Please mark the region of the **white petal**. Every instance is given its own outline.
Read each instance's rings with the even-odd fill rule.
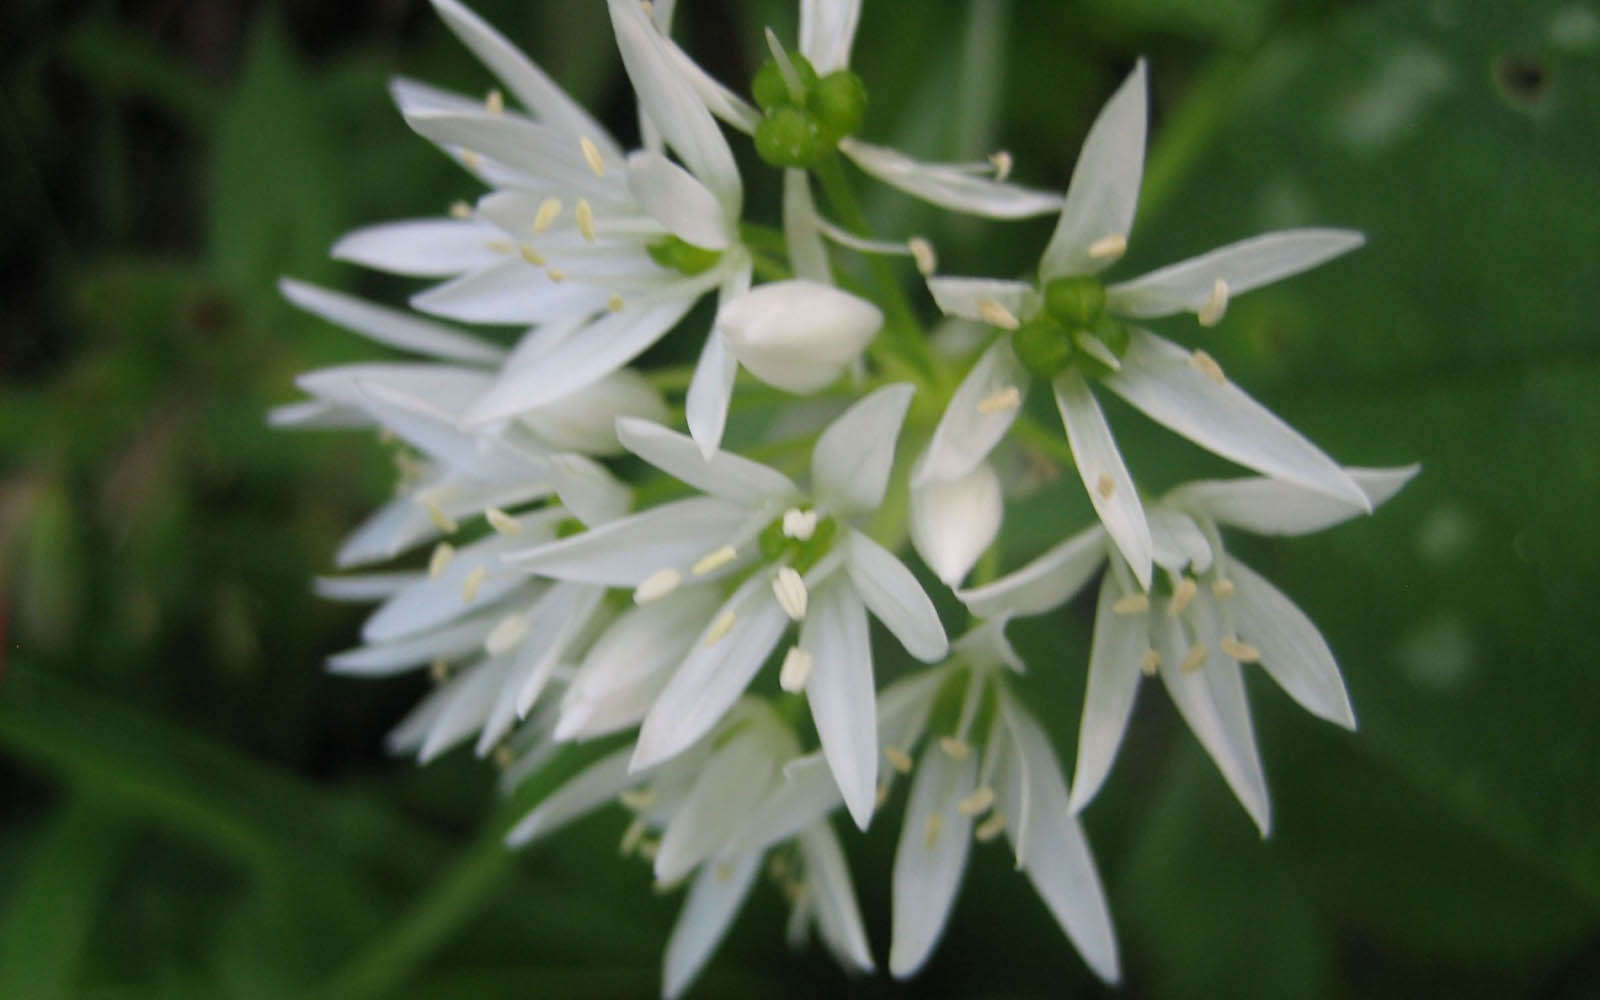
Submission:
[[[879,731],[884,745],[904,749],[914,746],[921,737],[940,691],[949,675],[949,670],[942,668],[917,671],[885,686],[877,698]]]
[[[712,114],[734,128],[746,134],[751,134],[764,117],[760,111],[707,73],[666,35],[666,28],[661,28],[661,43],[676,70],[691,85],[698,96]],[[657,0],[655,7],[658,12],[663,5]]]
[[[883,312],[871,303],[832,286],[808,280],[794,279],[760,285],[743,295],[723,302],[715,323],[722,332],[729,351],[755,376],[778,388],[801,394],[816,392],[835,380],[854,362],[883,325]]]
[[[622,369],[554,403],[525,410],[519,414],[521,422],[535,433],[543,444],[555,450],[594,455],[613,455],[623,450],[616,436],[615,423],[620,416],[659,421],[667,419],[669,412],[660,392],[640,373],[631,369]],[[464,418],[463,423],[470,426],[471,421]]]
[[[865,606],[850,583],[837,575],[812,594],[800,638],[800,646],[815,659],[806,692],[821,746],[853,819],[861,830],[866,830],[874,811],[879,756],[872,657]]]
[[[641,151],[631,155],[627,162],[629,186],[645,210],[674,235],[694,246],[712,250],[724,250],[730,245],[730,233],[721,216],[716,197],[691,174],[659,153]]]
[[[1151,535],[1155,563],[1173,573],[1183,572],[1187,567],[1196,573],[1205,573],[1212,563],[1213,555],[1210,544],[1193,519],[1183,512],[1166,503],[1159,503],[1145,510]]]
[[[355,429],[369,426],[373,423],[370,417],[358,410],[322,400],[310,399],[275,406],[267,412],[268,427],[290,429]]]
[[[990,218],[1013,220],[1047,214],[1059,210],[1063,203],[1061,196],[975,175],[959,166],[918,162],[894,150],[870,144],[855,138],[846,138],[839,143],[839,149],[869,175],[912,196],[953,211]]]
[[[495,227],[475,220],[439,219],[418,219],[392,222],[362,228],[342,236],[329,252],[332,257],[393,274],[428,277],[450,276],[490,266],[503,260],[504,256],[489,245],[505,236]]]
[[[1262,668],[1296,701],[1318,717],[1352,730],[1357,725],[1341,676],[1331,651],[1312,621],[1289,598],[1253,570],[1235,559],[1229,562],[1228,575],[1237,587],[1232,607],[1240,637],[1260,651]]]
[[[990,669],[1002,666],[1018,673],[1025,672],[1025,665],[1004,633],[1009,620],[1006,616],[984,621],[972,627],[952,644],[952,653],[966,662],[981,669]]]
[[[501,689],[505,674],[506,660],[490,659],[483,661],[452,678],[444,685],[449,696],[429,727],[417,756],[420,763],[429,763],[464,740],[480,727],[488,716]]]
[[[1267,478],[1242,478],[1230,480],[1211,480],[1186,483],[1169,494],[1170,502],[1199,511],[1219,522],[1264,535],[1301,535],[1323,530],[1360,514],[1361,510],[1343,501],[1287,483]],[[1374,509],[1392,497],[1421,469],[1414,465],[1382,469],[1344,468],[1361,489]]]
[[[639,782],[639,776],[630,774],[628,767],[629,750],[625,749],[609,755],[585,768],[544,799],[507,833],[505,841],[508,846],[518,847],[552,832],[595,809],[613,802],[621,792]]]
[[[808,171],[791,168],[784,171],[783,223],[786,247],[796,278],[822,283],[830,283],[831,277],[827,253],[820,235],[817,210],[811,194]]]
[[[297,306],[385,345],[446,360],[496,364],[505,357],[505,351],[499,346],[402,312],[375,305],[366,301],[284,277],[279,283],[281,293]]]
[[[461,322],[495,324],[568,323],[586,318],[605,308],[609,293],[605,288],[574,282],[555,283],[516,254],[486,269],[468,273],[412,296],[409,303],[418,310]]]
[[[916,486],[934,480],[957,480],[971,473],[996,446],[1020,413],[1031,378],[1010,346],[1010,338],[1002,335],[980,356],[953,394],[925,450],[913,469],[912,484]],[[1016,389],[1015,405],[1011,405],[1009,392]]]
[[[1372,508],[1364,492],[1334,461],[1251,397],[1229,382],[1218,383],[1195,367],[1189,352],[1147,331],[1134,329],[1121,371],[1105,377],[1104,383],[1152,419],[1216,453],[1262,473],[1354,504],[1364,512]]]
[[[820,76],[848,67],[849,57],[860,15],[860,0],[801,0],[799,35],[799,49]]]
[[[1098,516],[1143,588],[1148,589],[1151,581],[1152,544],[1141,501],[1105,418],[1082,376],[1069,368],[1054,380],[1055,397],[1078,471]]]
[[[655,878],[665,885],[678,881],[726,844],[775,778],[776,762],[763,746],[764,735],[744,729],[728,741],[698,771],[693,783],[665,828],[654,863]]]
[[[493,114],[480,107],[471,112],[439,111],[419,111],[406,115],[407,124],[420,135],[444,147],[468,150],[531,178],[554,185],[579,197],[610,203],[616,202],[620,177],[602,178],[596,176],[585,161],[578,139],[570,134],[509,113]]]
[[[717,497],[695,497],[664,504],[628,517],[606,523],[564,539],[509,554],[505,561],[522,570],[553,578],[633,588],[660,568],[688,566],[706,553],[722,545],[743,514],[743,509]]]
[[[670,595],[647,605],[630,607],[617,616],[596,639],[585,654],[581,666],[569,682],[565,700],[569,701],[600,696],[609,689],[628,686],[675,666],[690,649],[695,638],[721,602],[720,590],[714,586],[682,586]]]
[[[934,277],[927,280],[929,290],[940,310],[946,314],[990,325],[990,303],[996,304],[1019,320],[1026,319],[1038,311],[1041,301],[1038,290],[1031,284],[1018,281],[995,279],[955,277]]]
[[[408,586],[425,578],[423,574],[412,572],[395,572],[340,576],[325,576],[314,578],[313,589],[317,596],[327,600],[362,603],[378,600],[384,600]]]
[[[733,859],[705,865],[694,881],[668,942],[663,964],[663,992],[667,1000],[674,1000],[684,992],[720,943],[753,884],[759,870],[760,854],[748,853]]]
[[[561,504],[586,525],[597,526],[620,518],[632,505],[632,490],[601,464],[585,456],[574,454],[563,454],[549,457],[548,474]]]
[[[942,659],[949,650],[948,640],[934,606],[912,573],[892,554],[863,533],[851,529],[847,541],[846,567],[851,580],[862,599],[875,617],[888,629],[912,656],[929,663]]]
[[[518,651],[511,679],[516,694],[514,705],[516,718],[525,718],[551,679],[556,667],[566,660],[566,655],[575,638],[585,632],[605,595],[605,589],[597,585],[560,582],[535,607],[529,619],[529,635]],[[486,743],[480,745],[480,755],[486,755],[492,744]]]
[[[983,461],[964,477],[950,481],[932,480],[911,490],[910,511],[910,532],[914,546],[925,562],[946,585],[956,587],[995,539],[1001,525],[1003,504],[999,481],[992,467]]]
[[[836,836],[826,822],[819,822],[806,831],[799,842],[806,869],[806,885],[811,891],[823,939],[842,966],[849,970],[869,972],[875,968],[842,848]]]
[[[847,515],[874,511],[882,503],[894,461],[895,448],[915,387],[907,383],[897,383],[880,388],[854,404],[830,424],[820,437],[813,451],[812,463],[813,490],[822,501],[840,513]]]
[[[1115,259],[1091,257],[1089,247],[1107,236],[1127,236],[1133,223],[1143,170],[1148,106],[1145,63],[1140,60],[1131,74],[1105,106],[1090,129],[1074,170],[1061,215],[1040,265],[1041,279],[1047,282],[1059,276],[1096,273]]]
[[[1094,626],[1070,804],[1071,811],[1078,812],[1094,798],[1108,774],[1124,737],[1141,676],[1141,660],[1149,645],[1147,612],[1117,614],[1112,607],[1123,594],[1109,572],[1102,581]]]
[[[710,731],[739,697],[769,655],[790,621],[771,595],[769,581],[763,573],[750,577],[723,607],[657,700],[641,728],[633,759],[635,770],[677,755]],[[732,628],[708,643],[723,615],[734,615]]]
[[[955,805],[973,791],[977,776],[977,754],[970,754],[957,762],[935,746],[923,752],[914,777],[894,862],[892,890],[892,940],[889,964],[892,975],[903,980],[916,972],[931,954],[952,909],[971,843],[972,818],[959,812]]]
[[[1358,232],[1330,229],[1298,229],[1264,234],[1238,242],[1107,288],[1107,306],[1117,314],[1138,318],[1165,316],[1180,312],[1196,312],[1208,302],[1218,279],[1225,282],[1230,298],[1317,266],[1362,245],[1365,238]]]
[[[1053,609],[1073,597],[1104,562],[1106,537],[1104,529],[1096,525],[1057,545],[1021,568],[987,585],[967,591],[958,591],[957,595],[974,615],[986,618],[1004,615],[1036,615]]]
[[[436,659],[453,659],[479,647],[498,619],[494,614],[476,617],[401,640],[368,645],[330,656],[328,661],[330,671],[339,674],[366,676],[386,676],[412,669]]]
[[[798,497],[798,490],[788,478],[767,466],[728,452],[718,452],[707,459],[691,438],[651,422],[628,418],[618,420],[617,431],[622,444],[639,457],[683,482],[704,492],[747,508],[754,508]]]
[[[1019,855],[1019,861],[1057,921],[1097,975],[1113,984],[1120,978],[1117,948],[1105,895],[1083,832],[1068,806],[1068,793],[1049,741],[1039,723],[1008,694],[1003,694],[1000,701],[1028,789],[1026,817],[1016,817],[1014,822],[1027,824],[1026,839],[1030,846],[1025,859]]]
[[[725,428],[737,372],[737,362],[728,352],[720,330],[713,328],[708,334],[688,390],[685,403],[685,417],[691,435],[705,461],[711,461],[719,448]]]
[[[474,611],[489,607],[528,581],[521,572],[508,572],[501,564],[501,556],[507,547],[503,538],[490,537],[462,549],[436,577],[422,579],[389,598],[364,624],[362,634],[364,641],[374,643],[391,641],[430,629]],[[473,590],[470,602],[464,592],[469,577],[481,581]]]
[[[842,801],[832,770],[820,751],[790,761],[783,767],[783,781],[753,810],[735,842],[740,850],[761,851],[797,835],[836,808]]]

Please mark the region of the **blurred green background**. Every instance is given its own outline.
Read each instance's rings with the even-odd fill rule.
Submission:
[[[407,288],[326,260],[332,239],[358,224],[432,213],[476,192],[468,178],[407,129],[386,101],[385,80],[396,71],[480,94],[491,82],[421,2],[16,2],[0,10],[0,246],[0,782],[0,997],[650,996],[677,898],[652,894],[644,866],[615,858],[624,816],[613,810],[519,856],[502,853],[496,835],[515,810],[494,792],[494,771],[460,750],[425,770],[382,755],[382,735],[427,687],[421,676],[377,683],[327,677],[323,657],[354,644],[361,612],[310,595],[339,538],[389,490],[393,468],[370,435],[270,433],[262,417],[303,369],[380,352],[279,302],[274,280],[285,273],[400,302]],[[1272,227],[1316,223],[1364,229],[1369,247],[1316,273],[1240,300],[1217,332],[1173,322],[1163,331],[1213,352],[1237,379],[1344,462],[1424,464],[1422,476],[1378,516],[1309,539],[1234,545],[1316,619],[1340,658],[1362,728],[1347,735],[1306,716],[1257,676],[1251,687],[1276,812],[1273,838],[1261,841],[1163,696],[1147,689],[1115,775],[1086,817],[1121,938],[1128,996],[1595,996],[1600,986],[1600,695],[1595,628],[1600,546],[1600,2],[1087,0],[1065,3],[868,0],[854,60],[872,95],[866,135],[932,158],[1012,150],[1024,183],[1062,188],[1090,117],[1140,53],[1153,61],[1153,149],[1127,274]],[[786,954],[779,894],[761,886],[699,986],[700,995],[1099,993],[1004,851],[977,849],[942,949],[914,984],[843,980],[823,956]],[[483,1],[475,6],[626,136],[635,128],[601,3]],[[1036,259],[1050,221],[1013,226],[940,219],[895,195],[870,206],[887,233],[934,235],[948,273],[1014,274]],[[1070,766],[1091,610],[1081,604],[1013,629],[1033,668],[1028,683]],[[739,90],[757,62],[761,24],[794,37],[790,3],[681,0],[679,38]],[[887,953],[888,876],[903,792],[850,855],[873,943]],[[1136,469],[1155,486],[1219,468],[1123,407],[1111,412]],[[1004,549],[1010,563],[1073,527],[1072,491],[1060,482],[1013,510]],[[754,183],[753,204],[773,206],[771,177]]]

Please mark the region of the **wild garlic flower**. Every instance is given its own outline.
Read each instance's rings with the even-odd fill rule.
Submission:
[[[633,757],[635,768],[646,768],[677,755],[700,739],[738,699],[793,622],[799,625],[798,641],[786,652],[779,680],[784,690],[806,693],[822,746],[853,817],[863,829],[871,818],[877,775],[874,679],[867,621],[869,610],[913,656],[928,662],[944,657],[948,641],[931,602],[909,570],[888,550],[853,525],[878,508],[888,487],[897,438],[914,390],[908,385],[889,385],[851,406],[820,435],[812,454],[810,495],[768,466],[721,451],[707,461],[691,439],[650,422],[622,419],[617,426],[622,443],[645,461],[706,494],[660,505],[575,535],[508,555],[511,564],[543,577],[632,589],[641,606],[666,597],[688,580],[734,584],[644,718]]]
[[[1151,506],[1149,514],[1155,564],[1165,574],[1167,586],[1152,591],[1133,582],[1125,559],[1098,525],[1072,537],[1016,571],[988,585],[957,594],[975,615],[998,620],[1044,613],[1072,598],[1104,563],[1110,563],[1100,589],[1071,804],[1075,811],[1085,807],[1103,783],[1123,737],[1141,676],[1159,676],[1177,708],[1264,835],[1270,830],[1270,807],[1243,685],[1241,665],[1257,662],[1285,692],[1316,716],[1352,729],[1356,723],[1333,655],[1312,622],[1289,598],[1223,548],[1219,526],[1226,525],[1261,534],[1296,535],[1322,530],[1355,516],[1360,510],[1319,492],[1270,478],[1185,483]],[[1374,509],[1396,494],[1419,468],[1344,469]]]
[[[1141,61],[1093,123],[1073,173],[1061,214],[1040,263],[1038,283],[974,278],[931,277],[928,286],[943,312],[988,324],[1001,332],[959,386],[913,476],[916,487],[962,479],[973,471],[1015,421],[1032,379],[1049,380],[1085,490],[1103,524],[1142,587],[1151,585],[1151,536],[1137,488],[1089,384],[1096,380],[1147,415],[1203,447],[1259,472],[1366,508],[1365,495],[1334,461],[1231,383],[1208,353],[1185,349],[1134,324],[1138,321],[1189,311],[1208,327],[1220,321],[1230,298],[1317,265],[1362,244],[1360,233],[1306,228],[1257,236],[1122,283],[1104,285],[1097,275],[1123,255],[1137,202],[1146,135],[1146,73]]]

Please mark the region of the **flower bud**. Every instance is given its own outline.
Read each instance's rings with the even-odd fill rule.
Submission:
[[[982,462],[967,475],[952,481],[934,480],[912,489],[910,530],[913,544],[920,556],[942,581],[953,587],[959,584],[994,540],[1001,525],[1003,502],[998,478],[989,463]]]
[[[733,356],[758,378],[775,387],[802,394],[817,391],[837,379],[882,327],[883,315],[876,306],[831,286],[805,280],[789,280],[760,286],[724,305],[716,321]]]

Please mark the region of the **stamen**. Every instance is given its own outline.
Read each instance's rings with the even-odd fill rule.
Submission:
[[[1008,150],[999,150],[989,155],[989,160],[994,168],[996,181],[1006,181],[1013,169],[1013,158]]]
[[[464,603],[469,604],[475,600],[486,577],[486,566],[480,565],[473,568],[464,579],[462,586],[462,598]]]
[[[1114,478],[1107,473],[1102,473],[1097,477],[1096,484],[1096,492],[1104,499],[1109,500],[1114,497],[1116,490],[1116,484]]]
[[[808,601],[808,593],[803,578],[793,567],[785,566],[780,568],[772,583],[772,590],[780,606],[791,620],[799,621],[805,617]]]
[[[640,840],[637,847],[637,852],[641,858],[652,862],[656,859],[660,846],[659,842],[653,839],[647,839]]]
[[[1087,253],[1090,258],[1097,260],[1116,260],[1125,254],[1127,247],[1127,238],[1125,234],[1110,233],[1091,243],[1087,249]]]
[[[531,244],[523,243],[519,249],[520,255],[525,262],[535,267],[542,267],[546,264],[546,260]]]
[[[459,155],[461,163],[468,169],[474,171],[480,170],[483,164],[483,159],[481,155],[471,150],[462,150]]]
[[[636,812],[650,808],[655,802],[656,796],[652,787],[638,787],[625,790],[619,795],[619,801],[627,808]]]
[[[971,746],[965,740],[954,737],[944,737],[939,740],[939,745],[942,751],[953,760],[963,760],[970,754]]]
[[[575,219],[579,232],[586,241],[592,243],[596,240],[595,224],[593,211],[589,202],[585,199],[579,199],[575,207]]]
[[[1197,643],[1191,647],[1180,665],[1180,671],[1186,674],[1190,674],[1199,669],[1206,659],[1209,651],[1205,643]]]
[[[1008,330],[1015,330],[1019,328],[1020,322],[1012,312],[996,300],[989,298],[984,298],[977,301],[977,310],[981,318],[991,325]]]
[[[727,882],[732,878],[733,872],[733,865],[729,862],[724,861],[717,864],[713,870],[714,878],[720,882]]]
[[[1097,337],[1087,331],[1078,331],[1074,337],[1074,341],[1083,351],[1115,372],[1121,370],[1121,361],[1111,349]]]
[[[1147,612],[1150,606],[1148,595],[1141,593],[1133,593],[1121,597],[1113,604],[1112,609],[1115,614],[1122,615],[1132,615]]]
[[[546,274],[549,279],[554,283],[562,283],[566,278],[566,272],[559,268],[552,267],[547,269]]]
[[[703,644],[708,647],[713,646],[730,632],[738,618],[732,611],[724,611],[711,623],[706,632]]]
[[[545,231],[556,221],[563,207],[560,199],[553,196],[545,198],[540,204],[536,212],[533,224],[533,232],[537,234]]]
[[[815,510],[802,510],[798,508],[791,508],[784,513],[782,521],[782,533],[786,537],[800,541],[808,541],[813,537],[818,521],[818,516]]]
[[[982,415],[991,415],[999,412],[1020,408],[1022,400],[1020,390],[1017,386],[1008,385],[984,398],[977,405],[978,412]]]
[[[1217,384],[1225,384],[1227,379],[1219,363],[1206,351],[1197,349],[1190,355],[1190,364],[1198,371]]]
[[[705,555],[692,565],[691,571],[693,575],[700,576],[710,573],[732,562],[736,557],[736,549],[730,545],[725,545]]]
[[[515,754],[509,745],[500,744],[493,751],[492,758],[494,765],[501,771],[509,770],[515,763],[516,759]]]
[[[591,139],[585,136],[580,139],[580,149],[587,164],[596,177],[603,177],[606,170],[606,165],[598,149]]]
[[[619,848],[620,854],[625,857],[633,853],[640,845],[648,828],[643,818],[636,818],[630,824],[624,833]]]
[[[617,294],[613,294],[607,301],[607,307],[610,312],[614,313],[618,313],[622,311],[624,307],[624,301],[621,295]]]
[[[1227,599],[1233,597],[1236,592],[1236,586],[1231,579],[1219,577],[1211,582],[1211,590],[1214,596],[1219,599]]]
[[[1141,672],[1148,677],[1154,677],[1158,672],[1161,662],[1161,658],[1158,652],[1152,648],[1146,650],[1140,661]]]
[[[925,823],[923,841],[925,849],[932,850],[935,846],[942,830],[943,820],[941,814],[935,813],[928,816]]]
[[[783,883],[790,880],[790,871],[787,859],[779,854],[772,854],[768,863],[768,874],[770,878],[779,883]]]
[[[452,534],[458,529],[458,525],[443,509],[437,502],[430,499],[420,501],[430,521],[441,533]]]
[[[1209,297],[1196,312],[1198,323],[1204,327],[1214,327],[1221,321],[1229,302],[1229,286],[1223,278],[1218,277],[1215,281]]]
[[[450,543],[441,541],[435,547],[430,557],[427,569],[428,577],[435,580],[445,569],[453,558],[456,550]]]
[[[523,529],[521,523],[501,509],[494,507],[488,507],[484,512],[486,520],[497,533],[504,535],[520,535]]]
[[[638,585],[634,593],[634,600],[637,605],[644,605],[663,598],[675,590],[682,581],[682,575],[677,569],[666,567],[654,572]]]
[[[502,239],[495,239],[489,241],[485,244],[487,249],[494,253],[509,255],[517,250],[517,246],[510,241]]]
[[[1231,635],[1225,635],[1219,641],[1219,646],[1224,653],[1240,663],[1248,663],[1260,661],[1261,656],[1260,651],[1254,646],[1244,642]]]
[[[470,219],[473,214],[472,206],[463,200],[458,200],[451,203],[449,207],[449,214],[453,219],[462,220]]]
[[[506,616],[493,628],[485,640],[485,651],[492,656],[498,656],[511,650],[527,636],[530,627],[528,619],[522,615],[513,613]]]
[[[882,749],[885,757],[892,768],[899,773],[906,774],[910,773],[913,767],[913,761],[905,751],[897,747],[887,746]]]
[[[976,840],[985,843],[992,841],[1004,832],[1006,825],[1006,819],[1005,814],[997,810],[986,820],[975,829],[974,834]]]
[[[918,236],[913,236],[906,242],[919,273],[925,276],[931,276],[937,269],[937,256],[931,243],[925,238]]]
[[[798,646],[794,646],[787,651],[780,672],[779,683],[783,690],[790,693],[797,693],[804,689],[810,677],[814,664],[812,655]]]
[[[1168,614],[1174,617],[1181,615],[1186,609],[1198,593],[1198,585],[1192,577],[1184,576],[1175,585],[1173,597],[1168,608]]]
[[[976,816],[985,812],[993,806],[995,799],[994,789],[988,785],[984,785],[957,803],[956,809],[958,813],[964,816]]]
[[[880,781],[877,785],[875,791],[875,801],[874,806],[875,810],[882,807],[888,796],[890,791],[890,787],[887,781]]]
[[[434,684],[443,684],[449,677],[450,670],[448,662],[441,658],[431,661],[428,672],[430,679]]]
[[[504,109],[504,98],[502,93],[497,89],[491,89],[487,94],[484,102],[486,110],[491,114],[497,115],[503,113]]]

